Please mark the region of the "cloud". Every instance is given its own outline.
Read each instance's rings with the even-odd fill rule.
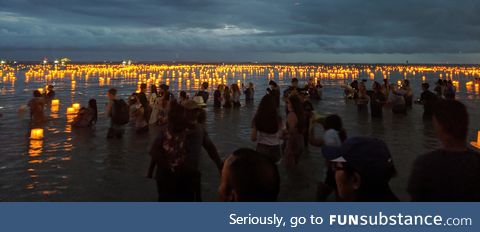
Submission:
[[[142,53],[158,52],[158,59],[163,59],[162,54],[184,54],[196,59],[232,59],[231,52],[243,57],[257,57],[261,59],[271,59],[289,55],[295,57],[299,54],[331,54],[333,58],[339,55],[374,54],[389,56],[424,54],[451,54],[452,59],[458,59],[458,54],[480,54],[480,43],[476,42],[480,35],[480,2],[471,0],[450,1],[446,0],[394,0],[390,1],[376,0],[262,0],[227,1],[221,0],[177,0],[159,1],[149,0],[129,1],[125,0],[83,1],[74,0],[54,1],[19,0],[0,2],[0,53],[12,55],[33,51],[31,56],[38,56],[44,53],[58,52],[75,54],[90,51],[97,55],[102,52],[109,55],[116,53],[126,56],[133,55],[142,60]]]

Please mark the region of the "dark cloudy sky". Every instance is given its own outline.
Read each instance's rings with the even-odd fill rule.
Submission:
[[[67,56],[75,60],[119,60],[123,59],[146,60],[233,61],[328,62],[402,62],[480,63],[480,0],[474,0],[235,0],[166,0],[162,1],[146,0],[1,0],[0,5],[0,59],[39,60],[45,56],[51,58]]]

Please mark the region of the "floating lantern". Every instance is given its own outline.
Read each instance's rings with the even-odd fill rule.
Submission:
[[[38,88],[37,90],[42,94],[43,94],[44,90],[43,88]]]
[[[58,106],[59,104],[59,99],[53,99],[51,102],[51,106]]]
[[[75,114],[75,109],[72,107],[68,107],[67,110],[67,115]]]
[[[73,106],[74,110],[78,111],[80,108],[80,104],[78,103],[74,103],[73,105],[72,103],[72,108]]]
[[[40,140],[38,139],[43,139],[43,129],[41,128],[34,128],[36,129],[31,129],[30,139],[31,137],[31,139],[35,139]]]
[[[403,85],[402,84],[402,83],[399,79],[397,82],[398,87],[399,86]]]
[[[480,149],[480,131],[478,131],[477,140],[478,141],[472,141],[471,144],[473,146],[479,149]]]

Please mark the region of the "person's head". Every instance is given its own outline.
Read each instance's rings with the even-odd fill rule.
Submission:
[[[272,88],[276,88],[278,86],[276,82],[272,80],[269,81],[269,86]]]
[[[168,112],[167,119],[167,126],[169,131],[174,134],[179,134],[186,130],[189,125],[189,124],[186,119],[185,115],[185,108],[181,105],[176,102],[177,101],[172,101],[170,104],[170,108]]]
[[[207,90],[209,86],[208,82],[203,82],[202,84],[202,88],[203,90]]]
[[[239,92],[239,88],[237,84],[235,83],[233,84],[231,84],[231,91],[235,92]]]
[[[224,87],[223,84],[219,84],[217,87],[217,90],[222,91],[223,91]]]
[[[53,85],[48,85],[47,88],[48,91],[53,91],[54,87]]]
[[[94,119],[93,119],[96,123],[98,116],[97,103],[95,99],[90,99],[88,103],[88,107],[94,110]]]
[[[258,153],[254,150],[247,148],[242,148],[233,152],[225,161],[223,166],[219,191],[220,200],[224,201],[247,202],[265,202],[276,201],[278,197],[280,186],[280,179],[277,166],[267,158]]]
[[[261,100],[256,113],[253,120],[253,124],[257,130],[266,133],[272,134],[278,132],[279,128],[279,117],[277,109],[275,102],[274,96],[267,94]]]
[[[444,146],[452,143],[461,144],[466,142],[467,135],[468,131],[469,119],[468,113],[466,108],[461,102],[454,100],[438,100],[435,105],[433,111],[433,120],[439,140],[441,141]]]
[[[159,92],[158,93],[159,95],[163,95],[164,93],[168,91],[168,86],[165,84],[161,84],[159,88]]]
[[[429,89],[430,85],[427,83],[422,83],[421,87],[422,85],[422,90],[425,91],[427,91]]]
[[[340,200],[349,201],[382,201],[389,200],[387,194],[391,194],[388,181],[396,175],[396,170],[394,165],[387,145],[382,141],[376,138],[360,137],[354,137],[346,140],[341,147],[326,146],[322,148],[322,153],[331,164],[331,168],[334,170],[337,187],[337,193]]]
[[[409,87],[410,83],[410,81],[406,79],[403,81],[402,87]]]
[[[254,89],[252,88],[254,88],[254,84],[251,82],[248,83],[248,88]]]
[[[291,83],[292,87],[297,87],[298,86],[298,82],[299,82],[297,78],[292,78]]]
[[[147,88],[147,85],[144,83],[143,82],[140,86],[140,90],[141,92],[145,92]]]
[[[183,100],[187,100],[188,96],[187,98],[187,93],[185,91],[181,91],[180,94],[180,99]]]
[[[117,92],[118,91],[114,88],[112,88],[108,90],[107,94],[108,98],[112,100],[116,98]]]
[[[198,122],[200,111],[202,111],[201,107],[193,100],[187,100],[184,104],[183,106],[185,107],[186,118],[187,122],[192,123],[190,124],[196,123]]]
[[[131,94],[128,99],[128,103],[129,105],[133,105],[137,103],[138,102],[137,95],[139,95],[135,92]]]
[[[152,84],[150,88],[151,95],[152,94],[157,94],[158,92],[157,93],[157,89],[156,85]]]
[[[326,117],[324,122],[323,125],[325,131],[331,129],[338,131],[341,141],[343,142],[345,141],[347,136],[345,130],[344,130],[342,121],[341,117],[335,114],[331,115],[329,115]]]
[[[290,95],[288,98],[287,103],[287,107],[289,112],[294,112],[297,117],[298,122],[297,125],[298,129],[302,130],[304,125],[304,112],[303,105],[301,101],[297,95]]]
[[[33,93],[33,97],[42,97],[42,95],[40,91],[38,90],[34,90]]]

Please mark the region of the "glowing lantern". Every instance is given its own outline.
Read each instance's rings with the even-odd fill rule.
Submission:
[[[51,102],[51,106],[58,106],[59,104],[59,99],[53,99]]]
[[[68,107],[67,110],[67,115],[75,114],[75,109],[72,107]]]
[[[42,94],[43,94],[44,90],[43,88],[38,88],[37,90]]]
[[[480,149],[480,131],[478,131],[477,140],[478,141],[472,141],[471,144],[473,146],[479,149]]]
[[[400,80],[398,80],[397,83],[398,86],[401,86],[402,84]]]
[[[80,108],[80,104],[78,103],[74,103],[73,105],[72,103],[72,108],[73,106],[74,110],[78,111]]]
[[[30,138],[33,139],[43,139],[43,129],[41,128],[36,128],[31,130]]]

